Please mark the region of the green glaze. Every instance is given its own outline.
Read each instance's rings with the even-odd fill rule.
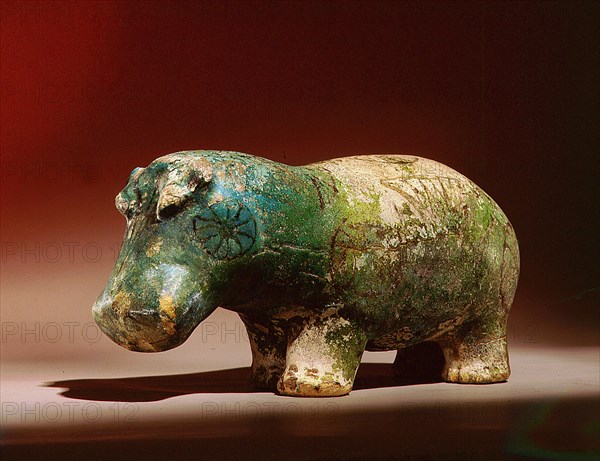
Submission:
[[[122,249],[107,286],[94,306],[94,317],[105,333],[122,346],[137,351],[161,351],[180,345],[200,322],[219,306],[238,312],[248,329],[253,355],[252,375],[257,385],[290,395],[315,396],[343,395],[350,391],[363,350],[408,350],[425,340],[439,343],[446,358],[442,378],[456,382],[493,382],[507,380],[509,372],[506,344],[506,321],[516,288],[519,269],[519,251],[513,228],[496,203],[470,180],[442,164],[415,156],[375,155],[341,158],[304,166],[289,166],[241,153],[217,151],[187,151],[160,157],[145,168],[136,168],[115,203],[128,220]]]

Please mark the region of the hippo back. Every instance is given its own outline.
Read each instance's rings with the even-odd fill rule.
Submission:
[[[413,156],[399,155],[371,155],[335,159],[307,166],[329,175],[338,182],[337,206],[341,209],[339,223],[332,236],[330,256],[330,279],[344,305],[371,327],[371,349],[395,348],[442,333],[441,329],[461,324],[487,310],[509,310],[516,287],[519,263],[518,245],[511,224],[497,204],[479,187],[461,174],[437,162]],[[401,325],[412,325],[407,329],[397,329]],[[502,302],[498,305],[498,293]]]

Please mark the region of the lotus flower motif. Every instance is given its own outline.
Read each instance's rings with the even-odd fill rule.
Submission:
[[[201,241],[204,251],[218,259],[232,259],[247,253],[255,242],[257,231],[256,222],[252,214],[244,204],[236,200],[230,199],[213,204],[193,219],[194,230]]]

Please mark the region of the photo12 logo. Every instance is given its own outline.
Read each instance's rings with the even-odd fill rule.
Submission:
[[[108,339],[94,321],[84,322],[71,321],[55,322],[29,322],[3,321],[0,327],[0,342],[4,344],[9,343],[48,343],[52,344],[61,343],[71,343],[81,342],[92,344]],[[199,326],[197,334],[203,344],[249,343],[248,333],[242,322],[222,322],[206,321]]]
[[[20,343],[73,343],[80,341],[90,344],[96,343],[105,336],[96,323],[92,321],[83,323],[71,321],[60,322],[22,322],[6,321],[1,323],[1,343],[19,342]]]
[[[267,417],[305,418],[312,419],[336,415],[339,411],[339,407],[337,403],[333,402],[313,402],[306,405],[302,405],[296,402],[278,403],[280,402],[241,402],[202,402],[201,411],[202,421],[207,421],[217,419],[225,420],[225,422],[236,422]]]
[[[2,423],[65,423],[98,422],[102,421],[115,423],[138,422],[139,407],[138,403],[121,403],[115,402],[103,405],[96,402],[72,402],[68,401],[62,402],[22,402],[2,402]]]
[[[71,264],[82,263],[97,263],[104,259],[108,258],[114,263],[117,258],[122,245],[121,241],[103,245],[94,241],[82,242],[66,241],[62,242],[50,241],[45,242],[35,241],[6,241],[1,243],[1,258],[2,264],[12,263],[29,264],[49,264],[66,263]]]

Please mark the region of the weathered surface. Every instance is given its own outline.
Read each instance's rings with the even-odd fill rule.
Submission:
[[[424,341],[436,341],[445,353],[444,379],[458,383],[486,383],[507,380],[509,372],[506,338],[507,316],[515,293],[519,269],[519,251],[513,228],[496,203],[470,180],[442,164],[414,156],[376,155],[342,158],[299,167],[288,166],[241,153],[213,151],[190,151],[168,155],[132,172],[128,184],[116,198],[117,208],[128,218],[124,244],[107,286],[94,306],[94,317],[105,333],[122,346],[137,351],[161,351],[180,345],[198,324],[219,306],[238,312],[248,329],[253,354],[252,375],[257,385],[289,395],[316,396],[342,395],[350,392],[363,350],[405,350],[396,362],[401,366],[414,346]]]

